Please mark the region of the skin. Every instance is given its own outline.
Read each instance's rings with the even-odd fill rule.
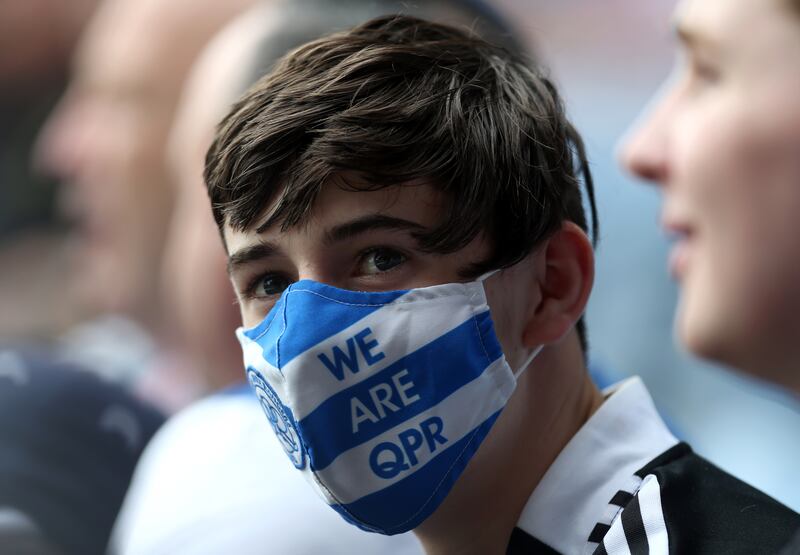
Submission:
[[[574,325],[586,305],[593,278],[593,252],[586,235],[574,224],[568,223],[522,262],[486,280],[487,295],[498,338],[512,368],[519,368],[528,353],[539,345],[547,346],[522,375],[507,406],[452,491],[435,513],[415,530],[427,553],[504,553],[512,531],[529,496],[559,452],[602,402],[600,394],[588,378]],[[421,252],[412,233],[437,226],[442,216],[442,195],[423,180],[406,186],[366,192],[343,190],[335,180],[324,186],[307,222],[284,232],[274,225],[260,234],[255,231],[236,231],[225,225],[224,233],[230,259],[231,278],[239,300],[244,326],[254,326],[264,318],[287,284],[302,279],[311,279],[345,289],[372,291],[403,289],[462,281],[460,270],[486,257],[492,246],[481,236],[459,251],[444,255]]]
[[[663,227],[678,238],[669,266],[682,287],[676,319],[678,338],[694,353],[782,385],[800,395],[800,342],[796,341],[800,322],[800,243],[796,222],[800,209],[800,93],[800,19],[780,0],[687,0],[678,5],[675,18],[684,58],[663,96],[623,149],[623,164],[634,174],[658,185],[664,197]]]
[[[172,204],[172,190],[164,154],[166,141],[182,85],[193,60],[210,36],[251,0],[233,0],[229,2],[176,0],[107,0],[101,4],[80,41],[74,63],[72,79],[67,92],[45,126],[39,139],[38,164],[64,182],[62,210],[74,223],[74,273],[69,282],[89,313],[117,312],[128,315],[151,330],[159,329],[160,315],[157,281],[163,241]]]

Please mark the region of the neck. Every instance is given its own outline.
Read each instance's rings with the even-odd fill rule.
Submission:
[[[546,349],[520,378],[517,388],[490,433],[442,505],[415,531],[428,555],[451,554],[505,554],[509,538],[529,498],[559,453],[602,403],[602,396],[588,376],[577,337],[568,337],[563,343]]]

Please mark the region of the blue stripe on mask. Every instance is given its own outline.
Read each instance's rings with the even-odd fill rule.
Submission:
[[[270,348],[264,349],[264,357],[272,366],[281,369],[293,359],[319,343],[354,324],[379,309],[406,294],[407,290],[384,292],[363,292],[343,290],[308,280],[301,280],[291,285],[283,294],[263,322],[251,330],[245,332],[246,337]],[[291,310],[292,318],[291,327],[297,332],[284,334],[285,328],[285,311]],[[321,297],[331,302],[319,302]],[[276,318],[280,320],[271,325]],[[342,310],[344,304],[348,310]]]
[[[331,505],[345,520],[367,531],[376,531],[391,535],[415,528],[433,512],[447,495],[501,412],[497,411],[462,439],[447,448],[427,464],[405,478],[388,487],[345,505]],[[394,521],[397,515],[411,515],[406,521],[373,527],[363,525],[371,522],[387,523]]]
[[[436,405],[453,393],[482,374],[490,364],[502,355],[501,347],[491,330],[490,311],[484,311],[367,379],[332,396],[299,422],[305,441],[314,448],[308,451],[312,470],[322,470],[342,453],[374,438]],[[353,426],[330,427],[331,422],[352,422],[354,401],[371,417],[358,420],[358,431],[353,433]],[[430,365],[431,360],[447,361],[447,365]],[[394,412],[387,404],[397,408]]]

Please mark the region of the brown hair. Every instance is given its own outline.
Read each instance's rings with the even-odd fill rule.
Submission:
[[[597,223],[592,182],[580,137],[566,118],[556,87],[540,72],[518,57],[465,31],[407,16],[386,16],[312,42],[288,54],[236,104],[222,123],[207,156],[205,176],[216,222],[238,230],[263,229],[280,222],[283,230],[304,223],[323,184],[347,171],[358,174],[359,182],[339,185],[359,190],[401,185],[422,178],[443,192],[448,202],[441,226],[419,237],[421,248],[440,253],[456,251],[484,232],[494,246],[491,256],[472,269],[475,273],[516,264],[568,219],[588,231],[578,175],[584,178],[595,238]]]

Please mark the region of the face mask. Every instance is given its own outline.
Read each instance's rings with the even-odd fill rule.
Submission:
[[[395,535],[415,528],[439,506],[469,462],[511,396],[517,378],[508,365],[494,331],[483,284],[488,275],[476,281],[389,292],[359,292],[343,290],[306,279],[288,287],[263,321],[252,329],[236,331],[243,348],[247,374],[274,431],[294,466],[301,471],[325,500],[350,523],[369,531]],[[519,369],[523,371],[538,352],[538,348]]]

